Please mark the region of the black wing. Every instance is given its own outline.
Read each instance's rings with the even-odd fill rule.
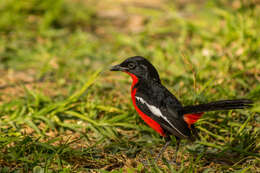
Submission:
[[[164,87],[165,98],[162,100],[160,105],[161,105],[160,109],[162,113],[171,123],[178,131],[187,136],[191,136],[191,132],[187,124],[184,120],[183,118],[183,114],[181,114],[179,113],[182,108],[182,106],[181,104],[174,95],[173,95],[165,88]]]
[[[152,89],[148,91],[140,90],[139,91],[139,87],[136,94],[136,103],[139,109],[144,113],[150,117],[155,121],[165,130],[170,134],[172,134],[182,139],[182,138],[186,138],[190,136],[191,135],[190,130],[185,122],[184,123],[183,117],[178,114],[178,109],[182,108],[181,104],[178,101],[167,89],[162,86],[163,87],[156,88],[156,90]]]

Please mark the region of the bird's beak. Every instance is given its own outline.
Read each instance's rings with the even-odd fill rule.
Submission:
[[[110,71],[125,71],[128,69],[125,67],[120,66],[120,64],[118,65],[112,66],[110,69]]]

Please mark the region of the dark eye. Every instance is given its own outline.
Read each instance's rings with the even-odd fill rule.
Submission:
[[[133,63],[129,63],[128,66],[128,68],[133,69],[135,66],[135,64]]]

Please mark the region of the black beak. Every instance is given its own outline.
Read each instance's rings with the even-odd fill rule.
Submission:
[[[125,67],[123,67],[119,65],[114,65],[116,66],[112,66],[110,69],[110,71],[124,71],[128,69]]]

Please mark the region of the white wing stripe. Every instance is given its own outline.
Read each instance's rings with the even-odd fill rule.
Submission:
[[[140,97],[136,97],[136,99],[140,101],[141,103],[146,104],[151,112],[155,115],[159,117],[163,116],[160,110],[154,106],[153,105],[149,105],[144,99]]]
[[[152,113],[158,117],[161,117],[167,122],[177,131],[181,134],[181,135],[186,137],[186,135],[185,135],[178,130],[178,129],[173,126],[171,122],[166,118],[168,117],[163,116],[163,115],[160,110],[160,109],[155,106],[151,105],[148,104],[143,98],[139,97],[136,96],[136,99],[147,106]]]

